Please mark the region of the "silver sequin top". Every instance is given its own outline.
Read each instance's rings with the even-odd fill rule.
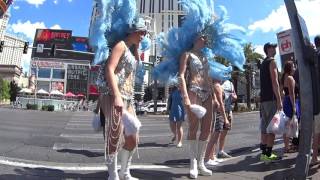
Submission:
[[[132,54],[128,48],[127,48],[124,53],[121,57],[117,66],[115,70],[115,74],[117,79],[118,85],[118,87],[123,99],[128,100],[132,100],[134,96],[134,82],[135,78],[136,62],[135,58]],[[100,93],[108,95],[112,95],[112,91],[107,82],[105,78],[105,71],[106,63],[103,63],[99,73],[97,81],[97,85],[99,88]]]
[[[187,75],[186,79],[187,81],[187,85],[188,89],[193,88],[191,87],[196,87],[202,90],[210,92],[211,90],[211,83],[208,72],[209,72],[209,67],[208,60],[204,57],[199,57],[192,53],[190,53],[189,59],[187,67]]]

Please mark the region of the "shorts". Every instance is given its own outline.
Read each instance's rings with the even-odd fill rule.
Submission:
[[[277,111],[277,103],[274,99],[274,101],[269,101],[261,102],[261,110],[260,108],[261,114],[261,123],[260,127],[262,135],[263,134],[267,134],[267,130],[266,130],[273,117]]]
[[[230,125],[226,126],[223,118],[220,114],[221,113],[217,113],[216,117],[216,121],[214,126],[215,128],[215,132],[222,132],[223,130],[227,130],[227,131],[231,130],[232,124],[233,115],[232,117],[232,111],[228,112],[226,112],[227,119],[229,120],[229,124]]]

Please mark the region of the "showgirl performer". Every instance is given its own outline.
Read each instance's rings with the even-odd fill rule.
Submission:
[[[135,82],[139,81],[143,81],[144,72],[142,64],[139,58],[139,51],[146,50],[150,43],[146,38],[147,29],[144,20],[137,15],[136,10],[136,0],[95,0],[97,7],[98,14],[96,18],[93,30],[90,36],[90,42],[95,51],[95,57],[94,64],[100,64],[101,66],[97,82],[99,90],[102,95],[101,106],[106,119],[105,128],[105,156],[106,164],[108,168],[109,180],[135,180],[138,178],[131,177],[129,167],[131,163],[132,156],[138,144],[138,134],[141,123],[136,117],[133,104],[134,88]],[[122,150],[120,154],[121,162],[121,168],[119,174],[117,170],[117,155],[122,145]]]
[[[214,4],[213,0],[181,0],[180,2],[183,8],[186,12],[185,18],[181,27],[170,29],[168,33],[161,35],[158,39],[158,43],[162,49],[162,55],[164,59],[154,70],[153,74],[155,79],[159,80],[159,82],[168,84],[179,83],[189,123],[188,139],[189,141],[190,171],[189,173],[191,178],[197,178],[198,174],[206,176],[212,176],[212,171],[206,168],[204,164],[204,158],[212,123],[213,102],[214,98],[212,84],[212,79],[217,79],[223,81],[231,77],[232,66],[227,67],[215,61],[213,56],[218,55],[223,57],[242,71],[245,60],[243,50],[243,42],[232,34],[228,33],[232,30],[245,31],[241,27],[231,24],[225,23],[226,19],[226,11],[224,7],[220,7],[222,13],[218,18],[214,13]],[[205,115],[199,115],[199,105],[206,109]],[[197,132],[200,125],[200,135],[197,139]]]

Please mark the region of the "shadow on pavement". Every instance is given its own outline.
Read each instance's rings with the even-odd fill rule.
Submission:
[[[55,170],[43,168],[18,168],[14,169],[14,173],[4,174],[0,175],[0,180],[45,180],[57,180],[66,179],[87,180],[105,180],[108,176],[106,171],[87,173],[66,172],[59,170]],[[157,170],[139,170],[135,169],[131,171],[132,176],[138,178],[142,180],[175,180],[184,178],[188,178],[188,174],[173,173],[165,171]]]
[[[86,150],[81,150],[65,149],[60,149],[62,150],[57,150],[57,152],[63,153],[67,153],[78,154],[83,155],[89,157],[99,157],[104,156],[104,153],[98,152],[94,152]]]
[[[139,147],[169,147],[170,144],[160,144],[152,142],[148,142],[150,143],[143,143],[139,144]]]

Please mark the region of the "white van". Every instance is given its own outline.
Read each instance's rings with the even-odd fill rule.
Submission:
[[[157,112],[160,113],[166,113],[167,111],[167,104],[162,102],[157,102]],[[151,102],[146,105],[147,106],[142,107],[142,111],[149,113],[155,112],[154,111],[154,104],[155,103]]]

